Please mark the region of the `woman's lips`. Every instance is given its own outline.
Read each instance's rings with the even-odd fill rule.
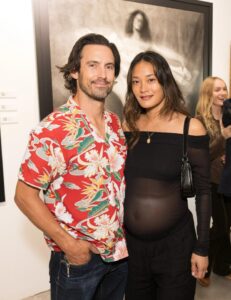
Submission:
[[[145,96],[140,96],[140,99],[145,101],[151,99],[152,97],[152,95],[147,95]]]

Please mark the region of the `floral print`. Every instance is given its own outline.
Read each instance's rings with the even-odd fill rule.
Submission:
[[[19,179],[30,185],[43,190],[44,201],[62,228],[75,238],[87,240],[93,243],[98,249],[104,261],[112,261],[121,259],[127,256],[123,227],[123,202],[125,189],[124,176],[124,168],[126,153],[125,139],[118,119],[114,114],[105,111],[104,115],[105,123],[105,138],[100,137],[97,132],[84,113],[71,97],[68,102],[43,120],[31,133],[27,149],[19,173]],[[45,237],[50,248],[56,251],[60,251],[59,247],[49,238]]]

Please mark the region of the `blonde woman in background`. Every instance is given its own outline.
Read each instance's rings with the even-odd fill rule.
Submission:
[[[200,91],[198,103],[196,109],[196,115],[203,123],[207,130],[210,137],[210,154],[211,168],[210,173],[212,204],[212,227],[210,230],[210,238],[209,261],[208,273],[206,274],[205,278],[197,280],[203,286],[208,286],[210,283],[210,276],[212,269],[217,275],[224,276],[231,281],[231,270],[230,266],[231,262],[231,247],[229,233],[228,207],[230,207],[228,204],[231,198],[226,197],[218,192],[218,189],[225,160],[225,140],[221,132],[221,124],[220,124],[222,113],[223,102],[228,96],[227,87],[224,81],[217,77],[207,77],[203,82]]]

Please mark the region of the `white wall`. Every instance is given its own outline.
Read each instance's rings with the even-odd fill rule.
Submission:
[[[231,21],[230,17],[231,11],[231,0],[210,0],[212,1],[204,0],[207,2],[213,3],[213,44],[212,51],[213,55],[212,60],[212,75],[222,77],[229,87],[229,82],[230,58],[231,36]]]
[[[14,203],[13,199],[18,169],[27,141],[29,131],[39,121],[38,110],[38,99],[36,69],[34,34],[31,0],[0,0],[0,92],[7,92],[16,95],[17,106],[18,110],[18,124],[2,125],[1,127],[4,162],[4,171],[6,195],[6,202],[0,205],[0,300],[18,300],[35,293],[49,288],[48,279],[48,271],[47,267],[49,251],[43,239],[42,233],[38,230],[23,216]]]
[[[231,21],[230,17],[231,9],[231,0],[204,0],[201,2],[206,2],[213,3],[213,28],[212,59],[212,73],[211,75],[220,77],[225,80],[228,86],[229,80],[230,53],[231,39]]]
[[[16,95],[18,114],[18,124],[2,125],[1,131],[2,135],[6,197],[6,202],[0,205],[0,300],[18,300],[49,288],[48,279],[48,269],[47,267],[49,252],[43,240],[42,234],[19,212],[14,203],[13,199],[18,168],[25,149],[29,131],[39,121],[38,112],[38,99],[36,69],[36,63],[33,22],[31,0],[0,0],[0,92],[7,91]],[[214,3],[213,30],[213,74],[222,77],[228,84],[229,76],[229,59],[231,35],[231,23],[230,19],[231,7],[231,1],[227,0],[210,0]]]

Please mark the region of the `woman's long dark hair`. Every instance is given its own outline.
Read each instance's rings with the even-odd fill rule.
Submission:
[[[189,115],[185,107],[185,101],[183,97],[182,93],[177,84],[173,76],[170,68],[167,62],[164,57],[157,53],[152,51],[145,51],[147,52],[142,52],[135,56],[129,68],[127,78],[127,88],[126,99],[124,109],[124,115],[126,124],[128,128],[132,133],[132,137],[129,142],[129,146],[133,146],[138,141],[139,137],[139,130],[137,127],[136,123],[139,118],[141,114],[145,114],[146,111],[140,106],[132,90],[132,75],[134,68],[138,63],[142,61],[149,62],[153,67],[155,75],[163,89],[164,97],[164,104],[160,111],[160,115],[165,116],[170,116],[175,112],[184,113],[182,114]]]
[[[143,21],[142,26],[140,30],[140,38],[144,40],[145,41],[151,41],[151,33],[149,25],[148,19],[144,12],[140,10],[134,10],[130,15],[126,24],[125,31],[126,32],[128,36],[132,36],[133,32],[133,26],[135,17],[139,14],[143,17]]]

